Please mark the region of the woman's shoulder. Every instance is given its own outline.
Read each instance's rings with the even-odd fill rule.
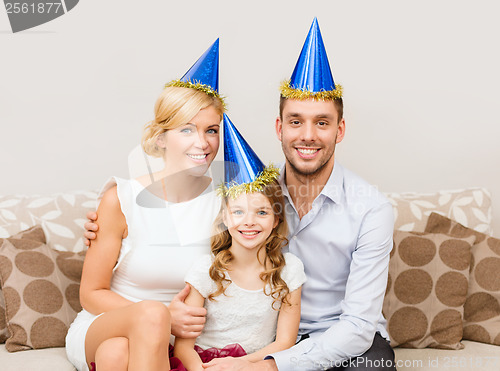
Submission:
[[[129,209],[135,200],[134,196],[136,192],[132,179],[126,179],[114,176],[107,180],[98,195],[97,200],[98,207],[106,206],[115,209],[121,209],[123,213],[124,208]]]
[[[101,189],[98,195],[98,200],[102,199],[106,193],[111,194],[117,194],[118,191],[124,188],[129,188],[131,185],[132,180],[130,179],[126,179],[115,176],[111,176],[104,184],[101,188]]]

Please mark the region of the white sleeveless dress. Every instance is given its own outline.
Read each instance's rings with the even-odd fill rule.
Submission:
[[[210,238],[213,222],[220,208],[220,198],[214,193],[212,183],[202,195],[192,200],[181,203],[169,203],[153,195],[136,180],[129,180],[113,177],[105,184],[99,198],[110,188],[117,185],[117,193],[128,228],[127,238],[123,239],[118,261],[114,268],[111,283],[111,290],[134,302],[145,300],[154,300],[168,305],[176,294],[185,286],[184,277],[194,262],[201,256],[210,252]],[[71,325],[66,338],[66,350],[68,358],[79,371],[83,370],[88,371],[85,354],[85,338],[88,328],[97,316],[82,310]]]

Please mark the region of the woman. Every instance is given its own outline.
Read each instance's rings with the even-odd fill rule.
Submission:
[[[204,175],[217,153],[219,145],[219,125],[225,107],[215,88],[185,79],[202,60],[214,55],[205,53],[184,77],[165,88],[155,105],[155,119],[145,127],[142,143],[143,149],[150,155],[163,157],[166,165],[162,171],[142,178],[127,180],[114,178],[106,185],[98,208],[99,222],[99,233],[87,252],[82,275],[80,298],[84,310],[76,318],[67,335],[67,355],[78,370],[88,370],[94,362],[98,370],[170,370],[168,354],[170,335],[185,335],[187,327],[196,337],[203,327],[205,310],[201,309],[187,309],[176,294],[184,287],[184,276],[194,259],[209,251],[209,231],[220,204],[210,187],[211,179]],[[188,232],[176,226],[186,225],[189,221],[198,223],[197,233]],[[218,59],[218,40],[209,51],[217,48]],[[188,295],[186,289],[180,296]]]

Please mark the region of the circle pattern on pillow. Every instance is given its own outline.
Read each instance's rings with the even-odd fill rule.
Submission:
[[[6,277],[3,279],[7,280],[9,277],[12,271],[12,266],[13,268],[11,261],[7,258],[3,256],[0,255],[0,267],[2,267],[3,272],[3,276],[1,277]]]
[[[55,267],[54,263],[50,258],[43,254],[35,251],[28,251],[26,252],[22,252],[16,255],[15,264],[18,269],[25,274],[35,277],[46,277],[50,275],[53,271]]]
[[[5,316],[5,312],[4,308],[0,306],[0,343],[5,341],[7,339],[7,335],[5,333],[7,328],[6,325]]]
[[[464,320],[472,322],[481,322],[495,317],[500,315],[500,303],[490,294],[483,292],[479,292],[469,296],[464,305]]]
[[[391,335],[391,339],[395,339],[398,343],[403,344],[420,340],[425,336],[428,326],[427,316],[421,310],[414,307],[404,307],[399,309],[393,314],[389,323],[389,331]]]
[[[9,302],[8,310],[8,314],[12,317],[16,315],[21,305],[21,298],[17,291],[13,289],[10,287],[4,287],[3,292],[6,302]]]
[[[26,305],[34,311],[44,314],[52,314],[60,310],[63,304],[63,296],[59,288],[52,282],[45,280],[35,280],[26,285],[23,291],[23,298]]]
[[[438,279],[436,283],[435,288],[436,295],[440,302],[447,306],[454,307],[459,307],[463,306],[464,302],[464,297],[466,297],[468,286],[468,279],[464,274],[453,271],[442,274]]]
[[[462,338],[463,329],[462,328],[462,314],[459,310],[447,309],[437,314],[434,318],[431,324],[431,332],[432,336],[438,343],[445,344],[452,344],[459,343]]]
[[[79,293],[80,285],[78,284],[71,284],[66,288],[65,295],[66,299],[67,299],[69,304],[73,309],[76,312],[80,312],[82,309],[79,298]]]
[[[71,323],[81,309],[78,296],[79,284],[84,257],[84,253],[61,253],[48,247],[45,243],[45,237],[41,226],[36,226],[7,239],[0,239],[0,275],[5,302],[5,317],[10,336],[5,343],[6,349],[10,352],[22,350],[64,346],[66,333]],[[29,238],[39,238],[34,240]]]
[[[422,269],[410,269],[401,273],[396,279],[394,286],[394,290],[395,294],[399,300],[406,304],[416,304],[425,300],[432,292],[433,281],[430,275]]]
[[[37,349],[49,347],[57,347],[59,343],[59,339],[62,337],[66,338],[65,337],[68,329],[66,324],[60,320],[56,318],[52,317],[43,317],[36,320],[31,327],[30,334],[30,338],[34,349]]]
[[[473,273],[476,280],[479,286],[487,291],[500,291],[500,258],[494,257],[489,257],[484,259],[477,263]]]
[[[465,338],[469,336],[473,336],[477,338],[479,342],[487,343],[490,341],[490,337],[488,332],[481,326],[477,325],[468,325],[470,326],[465,326],[463,332],[463,337]]]
[[[500,255],[500,241],[499,239],[491,238],[491,237],[487,239],[487,244],[489,247],[495,254]]]
[[[443,242],[439,248],[439,252],[441,260],[449,267],[457,270],[461,270],[468,269],[470,265],[470,254],[471,248],[470,244],[465,241],[457,240],[448,240]]]
[[[398,248],[399,255],[402,261],[408,265],[408,266],[417,267],[423,266],[429,263],[434,258],[437,249],[435,244],[432,240],[411,235],[402,240]],[[418,246],[418,249],[415,249],[415,246]]]
[[[394,231],[395,251],[390,259],[389,272],[391,279],[388,284],[382,312],[388,321],[388,329],[391,340],[391,345],[412,348],[423,348],[428,347],[448,349],[461,349],[463,305],[467,294],[471,246],[476,237],[456,238],[441,234]]]

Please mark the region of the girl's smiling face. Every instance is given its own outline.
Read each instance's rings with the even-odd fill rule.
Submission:
[[[278,225],[278,220],[275,216],[269,199],[261,193],[256,192],[248,194],[242,194],[235,199],[228,198],[227,207],[223,214],[223,220],[232,238],[232,248],[257,249],[264,244],[274,228]]]

